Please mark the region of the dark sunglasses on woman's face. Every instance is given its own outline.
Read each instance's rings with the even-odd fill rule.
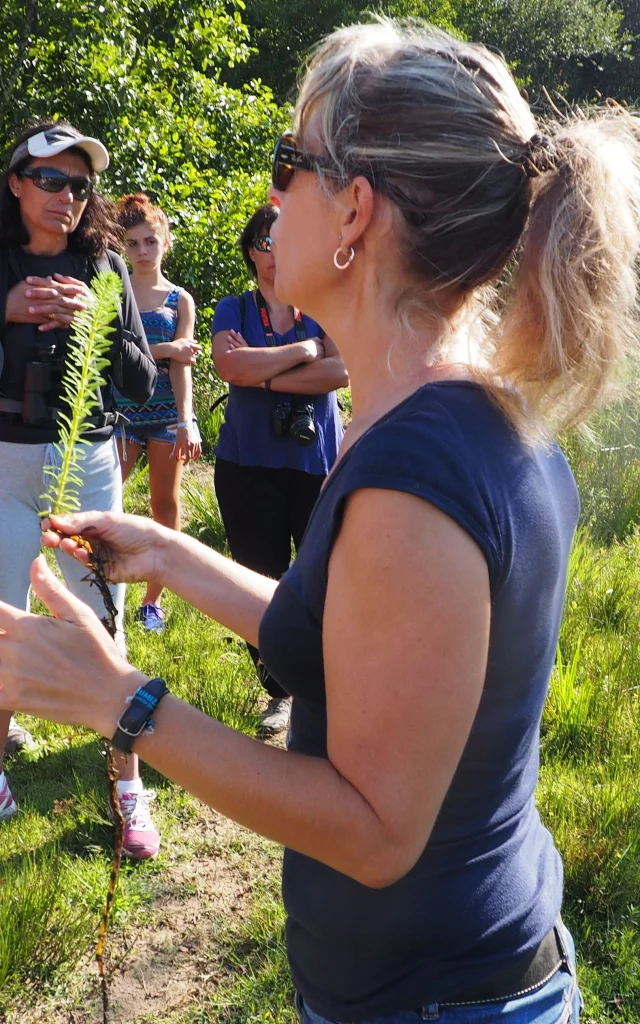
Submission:
[[[272,242],[271,236],[256,236],[253,241],[253,246],[257,251],[265,253],[271,252]]]
[[[276,144],[272,166],[272,185],[279,191],[285,191],[292,180],[295,170],[301,169],[316,173],[321,169],[331,175],[336,176],[337,172],[334,164],[323,157],[304,152],[296,148],[295,139],[292,133],[287,132],[282,135]]]
[[[74,200],[79,201],[85,201],[91,196],[93,189],[93,182],[89,177],[81,176],[69,176],[55,168],[45,167],[29,167],[20,172],[20,176],[30,179],[37,188],[50,193],[58,193],[69,187]]]

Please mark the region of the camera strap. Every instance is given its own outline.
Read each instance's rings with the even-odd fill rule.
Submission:
[[[255,296],[261,324],[267,346],[272,348],[275,344],[275,337],[267,304],[260,290],[256,289]],[[302,312],[294,307],[294,325],[297,342],[307,340],[307,333]],[[246,306],[245,292],[239,297],[240,311],[240,332],[244,338],[245,330]],[[216,408],[227,400],[229,396],[227,391],[216,399],[209,408],[212,413]]]
[[[267,303],[259,289],[256,289],[256,302],[258,309],[262,328],[267,346],[271,347],[275,345],[275,333],[273,329]],[[294,307],[294,324],[296,339],[298,341],[303,341],[307,339],[307,333],[302,312]]]

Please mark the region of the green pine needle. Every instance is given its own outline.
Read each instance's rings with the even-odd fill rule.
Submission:
[[[122,292],[122,281],[115,271],[100,271],[91,282],[92,301],[88,307],[75,315],[64,371],[61,396],[69,411],[59,415],[59,441],[54,446],[60,457],[60,465],[45,467],[44,471],[49,478],[47,490],[43,497],[50,512],[60,515],[80,510],[80,491],[82,484],[82,463],[88,442],[82,438],[89,418],[99,403],[99,388],[107,383],[101,372],[109,365],[108,355],[112,344],[111,336],[115,330],[114,321],[119,308]]]

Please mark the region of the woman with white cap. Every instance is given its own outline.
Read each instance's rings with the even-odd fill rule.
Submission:
[[[100,269],[114,269],[123,280],[122,309],[97,413],[92,417],[84,438],[88,443],[83,464],[82,507],[116,511],[121,508],[121,480],[113,431],[116,415],[111,383],[135,402],[144,403],[153,391],[156,373],[122,259],[111,249],[121,246],[122,235],[109,202],[94,191],[95,176],[106,169],[110,159],[102,142],[83,135],[66,122],[45,121],[28,128],[16,139],[0,184],[0,472],[3,483],[0,495],[0,598],[20,608],[28,604],[29,567],[40,546],[40,513],[45,510],[42,496],[47,488],[45,469],[56,462],[61,379],[74,313],[86,306],[90,281]],[[126,823],[125,848],[132,857],[148,857],[157,854],[160,839],[147,811],[150,795],[142,789],[136,756],[120,762],[119,794]],[[17,808],[2,768],[2,754],[10,724],[14,748],[28,737],[4,711],[0,715],[0,821],[13,817]],[[64,558],[60,564],[69,588],[101,616],[105,614],[100,593],[83,579],[85,571]],[[119,646],[125,654],[122,626],[124,586],[112,588],[118,614]],[[39,381],[34,380],[33,365],[39,366]]]

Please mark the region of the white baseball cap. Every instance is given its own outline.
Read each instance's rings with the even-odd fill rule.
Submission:
[[[109,164],[109,155],[104,145],[95,138],[84,136],[71,127],[65,126],[56,126],[33,135],[18,145],[10,157],[9,170],[26,157],[30,156],[40,158],[56,155],[72,147],[76,147],[86,152],[90,159],[93,171],[98,174],[106,170]]]

